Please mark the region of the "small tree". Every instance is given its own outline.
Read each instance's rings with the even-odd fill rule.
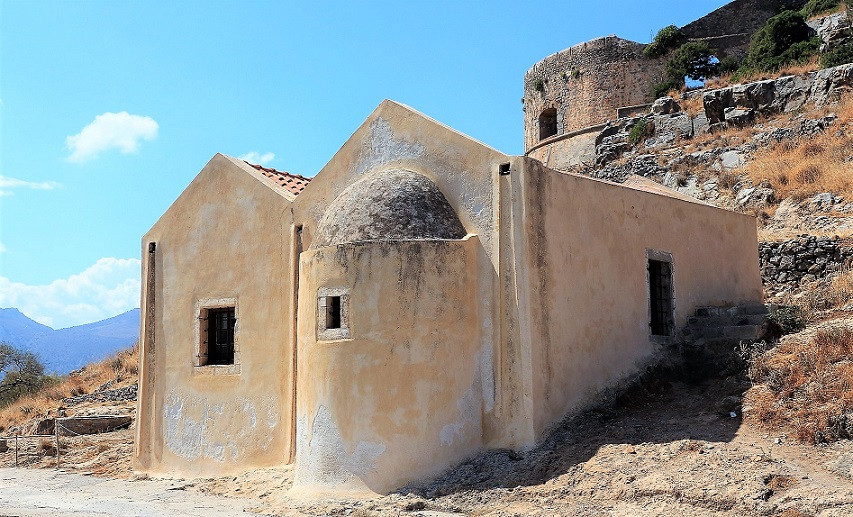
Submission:
[[[7,343],[0,343],[0,373],[4,374],[0,384],[0,407],[8,405],[24,395],[38,391],[51,383],[53,378],[44,374],[44,367],[33,353],[20,350]]]
[[[819,50],[820,38],[811,38],[811,30],[805,22],[802,14],[796,11],[787,10],[769,19],[752,37],[744,71],[771,71],[776,70],[788,64],[805,61]]]
[[[670,50],[679,46],[687,39],[679,28],[674,25],[670,25],[660,30],[656,35],[654,39],[643,51],[645,57],[653,58],[662,56]]]
[[[694,41],[686,43],[675,50],[667,66],[667,74],[671,81],[679,80],[683,85],[684,78],[687,77],[695,81],[702,80],[717,74],[718,62],[714,57],[713,53],[707,43],[700,41]]]

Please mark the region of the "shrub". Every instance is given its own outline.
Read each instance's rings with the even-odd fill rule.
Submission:
[[[683,85],[683,81],[679,83],[671,81],[665,81],[655,85],[653,88],[653,98],[656,99],[667,96],[670,91],[680,89]]]
[[[687,39],[679,28],[674,25],[670,25],[660,30],[656,35],[654,39],[643,51],[645,56],[651,58],[659,57],[665,54],[671,49],[678,47]]]
[[[810,36],[811,30],[806,24],[802,14],[796,11],[788,10],[770,18],[752,37],[748,54],[740,73],[745,74],[756,71],[772,71],[790,63],[804,62],[818,51],[820,44],[820,38]]]
[[[769,320],[768,339],[777,339],[783,336],[801,331],[805,328],[808,320],[805,310],[799,306],[779,306],[771,311]]]
[[[717,67],[717,73],[720,75],[725,75],[735,73],[739,69],[742,64],[742,59],[732,56],[727,56],[720,60]]]
[[[718,63],[713,57],[713,53],[709,46],[704,42],[688,42],[676,49],[667,65],[667,76],[672,81],[679,81],[683,82],[686,76],[693,80],[702,80],[717,73]]]
[[[638,144],[644,139],[647,134],[649,127],[647,120],[643,118],[638,121],[631,129],[628,137],[628,141],[632,146]]]
[[[543,92],[544,90],[544,83],[542,79],[536,79],[534,82],[534,88],[536,91]]]
[[[853,62],[853,41],[850,41],[843,44],[835,46],[821,56],[821,66],[827,68]]]
[[[800,14],[807,19],[813,16],[833,10],[841,5],[842,1],[840,0],[810,0],[800,9]]]

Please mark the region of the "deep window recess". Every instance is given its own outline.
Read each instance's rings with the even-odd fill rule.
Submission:
[[[649,259],[648,266],[650,297],[650,325],[652,335],[665,336],[671,336],[673,327],[672,266],[670,262]]]
[[[511,163],[507,162],[505,163],[501,163],[499,166],[499,174],[502,175],[508,175],[510,172],[510,164]]]
[[[234,331],[236,319],[234,307],[225,307],[223,308],[213,308],[207,309],[207,333],[206,337],[207,353],[206,362],[202,356],[202,364],[209,365],[227,365],[234,364]]]
[[[557,134],[557,112],[556,108],[550,108],[543,110],[539,117],[539,140],[543,140]]]
[[[341,315],[341,296],[326,296],[326,322],[325,329],[340,329],[342,320]]]

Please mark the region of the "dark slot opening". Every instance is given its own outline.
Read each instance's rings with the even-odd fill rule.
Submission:
[[[672,335],[673,318],[672,313],[673,309],[672,296],[672,268],[669,262],[654,260],[649,260],[648,266],[650,294],[650,312],[651,318],[650,325],[652,335],[667,336]]]
[[[506,163],[501,163],[499,166],[499,174],[502,175],[508,175],[510,172],[510,163],[508,162]]]
[[[326,329],[337,329],[341,328],[341,296],[328,296],[326,299]]]
[[[557,112],[556,108],[547,108],[539,115],[539,140],[543,140],[557,134]]]

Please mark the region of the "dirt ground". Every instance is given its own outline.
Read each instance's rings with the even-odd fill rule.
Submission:
[[[563,423],[541,446],[527,453],[487,452],[452,470],[436,482],[377,498],[308,501],[290,497],[291,468],[261,469],[235,477],[169,481],[183,490],[245,499],[253,511],[276,515],[434,515],[441,513],[499,516],[524,515],[731,515],[842,516],[853,515],[853,443],[845,441],[823,446],[799,445],[781,434],[767,434],[720,410],[721,384],[718,380],[697,385],[674,382],[625,398],[611,409],[592,411]],[[131,485],[146,478],[133,475],[130,468],[133,432],[124,430],[98,436],[63,438],[62,466],[72,471],[126,479]],[[55,458],[43,454],[29,466],[54,468]],[[9,452],[0,454],[0,461],[8,466]]]

